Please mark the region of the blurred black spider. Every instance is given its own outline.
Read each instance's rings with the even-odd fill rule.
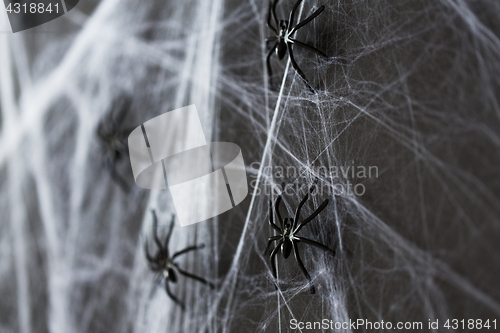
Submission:
[[[267,68],[271,87],[272,85],[272,70],[270,62],[271,57],[274,51],[280,60],[282,60],[288,50],[292,66],[303,80],[312,93],[316,92],[309,83],[305,75],[296,62],[293,53],[292,45],[295,45],[311,51],[323,57],[328,58],[328,56],[319,50],[305,43],[296,40],[292,38],[296,32],[298,30],[310,22],[320,14],[325,9],[324,5],[320,7],[311,15],[294,27],[292,27],[294,20],[295,13],[302,0],[298,0],[290,13],[289,20],[278,20],[276,13],[276,6],[279,0],[275,0],[271,3],[270,1],[267,22],[268,27],[277,35],[266,38],[266,42],[275,42],[275,43],[267,55]],[[275,25],[274,27],[271,21],[271,14],[274,20]]]
[[[274,223],[272,202],[270,200],[270,216],[269,223],[279,234],[269,238],[265,252],[266,254],[273,241],[278,241],[276,246],[270,254],[270,258],[272,273],[275,279],[277,278],[275,257],[280,249],[285,259],[287,259],[293,248],[294,252],[295,258],[300,268],[310,284],[310,288],[311,294],[315,294],[315,288],[309,275],[300,257],[297,244],[301,242],[315,246],[334,255],[335,255],[335,251],[320,243],[306,238],[297,236],[297,234],[300,230],[317,216],[328,204],[328,198],[308,217],[299,223],[300,213],[301,209],[307,200],[312,189],[312,187],[299,204],[295,214],[295,218],[286,218],[283,220],[279,211],[279,206],[282,200],[281,193],[278,197],[275,203],[274,210],[278,218],[280,225],[279,226]]]
[[[149,267],[153,272],[157,273],[157,281],[160,282],[163,280],[166,292],[170,298],[184,310],[185,308],[183,303],[179,301],[179,299],[173,295],[169,287],[169,282],[176,283],[177,281],[177,272],[182,275],[193,279],[203,283],[209,286],[213,289],[216,286],[202,278],[187,272],[180,268],[174,261],[177,257],[192,251],[204,248],[204,244],[197,245],[188,247],[175,253],[170,257],[168,249],[169,242],[173,229],[175,220],[175,216],[173,214],[168,233],[162,245],[158,236],[157,229],[157,217],[155,211],[152,209],[153,221],[153,238],[158,248],[158,250],[154,256],[149,253],[147,238],[145,244],[145,252]]]
[[[99,124],[97,130],[97,134],[100,143],[104,151],[104,166],[110,174],[112,179],[117,183],[124,192],[129,192],[129,186],[125,179],[117,170],[116,166],[123,156],[128,156],[128,148],[126,142],[128,136],[133,129],[128,129],[124,130],[120,129],[127,114],[126,112],[131,102],[129,97],[124,97],[119,100],[114,102],[112,108],[110,115],[102,120]]]

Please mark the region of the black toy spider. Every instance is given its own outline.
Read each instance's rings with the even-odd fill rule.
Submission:
[[[325,9],[324,5],[320,7],[311,15],[304,20],[293,27],[295,13],[299,6],[302,0],[298,0],[290,13],[289,20],[278,20],[276,13],[276,6],[279,0],[274,0],[272,4],[270,1],[267,22],[268,27],[277,35],[266,38],[266,42],[275,42],[275,43],[267,55],[267,68],[271,87],[272,85],[272,70],[270,62],[271,56],[275,50],[279,60],[282,60],[288,50],[292,66],[303,80],[312,93],[315,92],[302,71],[296,62],[293,53],[292,45],[295,45],[304,48],[328,59],[327,55],[312,46],[296,40],[292,38],[297,31],[315,18]],[[271,14],[274,20],[275,25],[274,27],[271,21]]]
[[[271,200],[270,202],[270,216],[269,223],[278,233],[278,235],[270,237],[265,252],[266,253],[273,241],[278,241],[276,246],[270,254],[270,258],[272,273],[275,279],[277,278],[276,269],[275,257],[280,249],[285,259],[287,259],[293,249],[296,260],[300,268],[307,279],[310,285],[311,294],[315,294],[315,288],[309,275],[300,257],[297,244],[301,242],[315,246],[325,251],[335,254],[335,251],[322,244],[306,238],[297,236],[297,234],[300,230],[317,216],[328,204],[328,199],[323,202],[311,215],[299,223],[300,213],[301,209],[309,197],[309,193],[307,193],[299,204],[295,214],[295,218],[286,218],[283,220],[279,211],[279,206],[282,199],[281,195],[279,195],[275,203],[274,210],[278,218],[280,226],[276,225],[273,220],[273,209]]]
[[[164,281],[164,285],[166,292],[170,298],[184,310],[185,309],[184,304],[177,299],[172,293],[169,287],[169,282],[176,283],[177,281],[177,272],[182,275],[208,285],[214,289],[214,285],[202,278],[187,272],[180,268],[174,261],[177,257],[192,251],[204,248],[204,244],[192,246],[186,248],[181,251],[174,253],[170,258],[168,248],[169,242],[173,229],[175,220],[175,216],[172,216],[171,224],[163,245],[161,243],[157,233],[157,219],[155,211],[152,209],[153,221],[153,238],[158,248],[157,252],[153,257],[149,252],[149,246],[146,238],[145,247],[145,252],[149,267],[153,272],[157,273],[157,279],[159,282]]]
[[[121,130],[119,127],[123,124],[126,113],[131,102],[130,97],[124,97],[119,100],[114,102],[112,108],[111,113],[100,122],[97,129],[97,135],[105,154],[104,161],[104,166],[109,172],[112,178],[120,187],[125,192],[129,192],[129,186],[123,176],[121,176],[117,169],[117,163],[121,160],[123,156],[128,156],[128,148],[126,142],[126,140],[132,129]]]

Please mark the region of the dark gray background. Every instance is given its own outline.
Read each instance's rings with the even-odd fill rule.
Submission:
[[[500,217],[499,149],[500,5],[495,1],[304,1],[302,19],[323,3],[327,9],[296,36],[332,56],[326,61],[297,48],[294,56],[318,93],[313,96],[290,67],[281,93],[268,88],[265,73],[265,37],[272,33],[265,26],[267,1],[104,1],[99,3],[85,0],[61,18],[22,33],[1,35],[0,58],[1,125],[0,140],[0,332],[289,332],[289,319],[346,321],[361,318],[373,321],[418,321],[439,320],[442,325],[446,319],[500,319],[499,257]],[[180,249],[195,242],[208,244],[207,248],[178,260],[182,267],[212,280],[220,287],[214,292],[195,282],[181,280],[173,289],[189,308],[184,313],[169,300],[146,266],[142,244],[151,231],[151,208],[156,209],[164,233],[174,210],[168,191],[147,191],[135,186],[126,154],[109,163],[113,152],[98,134],[98,127],[115,139],[124,141],[129,130],[157,115],[192,103],[196,103],[208,140],[234,142],[242,148],[250,182],[256,178],[251,162],[262,162],[262,166],[307,167],[378,166],[378,178],[334,177],[326,172],[305,172],[303,178],[261,176],[262,186],[286,184],[308,186],[316,181],[321,188],[330,189],[337,184],[363,184],[367,192],[361,196],[318,194],[304,206],[303,217],[327,198],[331,201],[319,217],[300,232],[337,250],[335,257],[301,244],[300,252],[318,292],[312,295],[294,259],[278,256],[281,292],[275,290],[263,251],[270,233],[267,195],[250,196],[235,209],[210,221],[175,229],[171,249]],[[287,61],[272,60],[277,82],[281,82]],[[284,201],[291,215],[302,195],[293,192]],[[295,2],[280,0],[278,15],[286,18]]]

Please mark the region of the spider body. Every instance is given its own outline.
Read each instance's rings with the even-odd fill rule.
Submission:
[[[174,283],[178,282],[177,281],[177,276],[174,269],[171,267],[164,270],[163,271],[163,278],[164,278]]]
[[[289,22],[281,19],[280,24],[280,29],[277,42],[277,46],[275,48],[275,52],[279,59],[280,60],[282,60],[286,54],[287,50],[287,42],[289,42],[287,34]]]
[[[168,249],[169,241],[173,230],[175,219],[173,215],[168,233],[163,243],[159,239],[157,231],[157,219],[155,211],[152,211],[153,219],[153,237],[158,249],[155,255],[150,254],[147,239],[145,243],[145,252],[148,263],[150,269],[157,274],[157,279],[159,282],[163,281],[165,290],[169,297],[184,310],[185,309],[184,304],[170,291],[169,282],[173,283],[177,283],[179,274],[198,281],[211,287],[214,288],[214,285],[203,278],[189,273],[181,268],[174,261],[177,257],[192,251],[204,248],[205,245],[203,244],[188,247],[175,253],[171,257]]]
[[[293,220],[290,218],[285,218],[284,221],[284,226],[283,230],[282,239],[281,252],[285,259],[287,259],[291,253],[293,247],[293,243],[292,243],[294,239],[293,236],[292,229]]]
[[[298,30],[310,22],[320,14],[325,9],[325,5],[320,7],[311,15],[303,21],[293,27],[295,13],[299,6],[302,0],[297,1],[290,14],[289,20],[278,20],[276,13],[276,6],[279,0],[274,0],[269,7],[267,23],[268,27],[276,34],[266,39],[267,42],[275,42],[268,54],[266,60],[267,67],[270,83],[272,86],[272,69],[270,61],[274,52],[280,61],[283,59],[288,51],[292,66],[303,80],[312,93],[315,92],[295,60],[292,45],[295,45],[309,50],[323,57],[328,58],[328,56],[321,51],[309,45],[294,39],[293,37]],[[274,26],[272,20],[272,19],[274,19]]]
[[[265,252],[266,254],[272,242],[278,242],[270,255],[270,261],[273,277],[277,278],[275,257],[280,250],[286,260],[293,250],[296,261],[309,283],[311,294],[315,294],[315,289],[310,276],[305,267],[302,261],[299,253],[298,244],[302,242],[307,244],[312,245],[332,254],[335,254],[335,251],[320,243],[297,235],[301,229],[316,217],[328,204],[328,200],[326,200],[308,217],[303,220],[299,223],[300,213],[303,206],[309,197],[309,193],[307,193],[299,204],[295,214],[295,218],[286,218],[283,220],[280,214],[279,209],[282,197],[278,196],[273,209],[272,202],[270,202],[270,217],[269,222],[271,227],[277,231],[278,235],[269,238]],[[274,223],[274,212],[278,218],[279,226]]]
[[[123,157],[128,155],[128,148],[126,142],[127,137],[131,130],[131,129],[124,130],[120,129],[124,121],[128,107],[131,103],[130,98],[126,97],[119,100],[113,104],[112,110],[110,115],[102,120],[98,125],[96,133],[99,139],[100,144],[104,152],[104,166],[109,172],[112,178],[120,187],[124,192],[128,192],[130,188],[124,177],[117,171],[117,164],[121,161]]]
[[[177,281],[177,275],[175,272],[175,268],[172,259],[168,257],[168,253],[159,250],[157,254],[153,259],[150,255],[148,259],[150,269],[155,272],[161,274],[161,277],[171,282],[176,283]],[[148,252],[146,252],[147,256],[148,258]]]

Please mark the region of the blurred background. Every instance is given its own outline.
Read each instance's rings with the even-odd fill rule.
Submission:
[[[423,323],[421,331],[468,331],[470,326],[444,327],[447,319],[488,321],[493,332],[493,320],[500,318],[500,2],[492,0],[386,1],[351,0],[347,1],[305,0],[298,7],[295,24],[324,4],[326,10],[296,33],[296,39],[318,48],[330,57],[326,60],[305,49],[294,47],[295,59],[317,93],[311,93],[286,57],[271,56],[274,86],[270,86],[265,60],[271,45],[264,40],[274,34],[266,25],[269,2],[225,0],[149,1],[125,0],[81,0],[73,10],[51,22],[17,33],[0,32],[0,332],[295,332],[292,322],[367,320],[393,322],[393,329],[359,327],[358,331],[395,331],[396,322]],[[173,302],[148,268],[143,244],[153,234],[151,209],[157,212],[160,236],[165,236],[175,208],[168,190],[144,190],[135,185],[128,154],[127,137],[131,130],[153,117],[190,104],[196,104],[207,141],[227,141],[240,145],[247,169],[250,194],[239,206],[213,219],[185,227],[175,226],[169,248],[174,252],[196,243],[207,247],[178,258],[179,266],[216,284],[216,290],[182,276],[172,287],[173,293],[187,305],[185,312]],[[280,215],[291,218],[305,193],[299,189],[318,188],[301,210],[304,219],[328,198],[328,206],[299,233],[336,250],[335,256],[301,242],[299,252],[317,290],[313,295],[294,258],[277,255],[279,290],[274,287],[268,253],[264,255],[267,239],[276,232],[269,226],[269,202],[286,188]],[[296,1],[280,0],[276,7],[278,19],[287,19]],[[349,332],[355,330],[330,327],[311,330],[317,332]],[[437,329],[428,328],[429,321],[440,321]]]

